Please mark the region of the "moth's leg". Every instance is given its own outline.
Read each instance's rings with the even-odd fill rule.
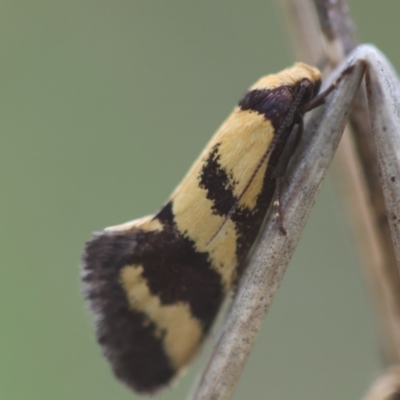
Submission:
[[[285,178],[286,174],[289,163],[294,153],[296,148],[297,148],[301,138],[303,130],[303,125],[301,120],[293,126],[279,160],[278,164],[275,169],[273,173],[272,177],[277,178]]]
[[[353,54],[354,59],[363,60],[367,66],[366,77],[367,94],[372,128],[376,145],[382,185],[391,233],[398,266],[400,266],[400,84],[392,66],[382,53],[374,47],[369,45],[362,45]]]
[[[274,219],[277,220],[279,225],[279,229],[282,235],[287,235],[287,231],[284,227],[283,214],[282,216],[280,196],[281,198],[282,185],[284,177],[280,177],[276,178],[276,183],[274,196],[273,205],[273,211]]]
[[[274,219],[278,221],[280,230],[283,235],[286,235],[287,233],[284,227],[283,215],[281,209],[281,196],[282,190],[286,175],[286,172],[290,161],[300,141],[303,129],[302,120],[294,125],[290,133],[282,153],[279,159],[279,162],[277,166],[272,175],[272,177],[276,179],[276,184],[273,202],[273,211]]]

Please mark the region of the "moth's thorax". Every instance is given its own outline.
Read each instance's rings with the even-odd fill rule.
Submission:
[[[265,76],[260,79],[252,86],[251,86],[250,90],[258,89],[260,90],[265,89],[269,89],[269,90],[284,86],[288,86],[290,87],[298,85],[301,81],[306,79],[316,86],[319,86],[321,79],[321,75],[320,71],[316,68],[303,63],[296,63],[291,67],[286,69],[278,73]]]

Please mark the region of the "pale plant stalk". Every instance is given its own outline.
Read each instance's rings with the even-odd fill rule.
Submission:
[[[371,289],[374,304],[380,325],[380,329],[387,362],[400,362],[400,282],[395,254],[392,242],[382,189],[379,180],[379,170],[374,142],[370,124],[369,112],[365,95],[365,90],[361,90],[357,98],[350,117],[350,126],[346,131],[338,151],[338,162],[334,163],[335,168],[336,182],[345,201],[348,218],[354,230],[356,240],[367,280]],[[354,26],[348,13],[348,8],[344,0],[331,1],[321,0],[280,0],[295,50],[297,59],[313,64],[325,65],[325,75],[358,44],[354,31]],[[320,30],[318,35],[303,34],[310,29],[314,32]],[[308,18],[302,16],[303,12],[307,13]]]
[[[389,220],[386,207],[391,207],[390,203],[391,192],[387,196],[385,205],[383,190],[378,178],[381,171],[377,161],[377,152],[371,129],[365,89],[361,89],[350,116],[350,124],[339,147],[337,161],[334,165],[335,181],[343,198],[349,220],[354,232],[365,275],[369,285],[377,318],[387,365],[398,364],[400,360],[400,282],[398,270],[400,255],[398,246],[394,248],[389,225],[390,220],[394,241],[398,240],[398,227],[393,222],[394,210]],[[330,1],[326,0],[278,0],[284,14],[289,33],[297,59],[313,64],[326,66],[323,72],[327,73],[339,62],[358,44],[353,23],[349,15],[349,10],[345,0]],[[368,396],[368,400],[389,399],[389,394],[393,395],[395,386],[392,382],[397,382],[397,395],[400,387],[400,377],[392,378],[400,369],[391,367],[386,378],[382,378]],[[398,98],[398,85],[395,85],[394,94]],[[305,33],[309,31],[319,33],[312,35]],[[390,81],[397,82],[397,78],[393,77]],[[386,110],[391,111],[389,103]]]

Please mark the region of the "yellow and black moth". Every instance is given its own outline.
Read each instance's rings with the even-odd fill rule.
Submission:
[[[303,113],[319,104],[316,96],[320,86],[320,71],[303,63],[297,63],[277,74],[264,76],[250,88],[204,149],[180,184],[157,213],[120,225],[108,228],[94,236],[86,245],[83,257],[83,272],[84,292],[97,319],[97,338],[117,377],[136,391],[151,393],[170,383],[187,365],[195,355],[209,330],[227,293],[234,287],[246,264],[246,259],[258,235],[268,210],[273,203],[279,207],[279,183],[301,134]]]

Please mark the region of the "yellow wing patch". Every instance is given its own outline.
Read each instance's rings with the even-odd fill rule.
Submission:
[[[274,135],[274,129],[270,121],[265,119],[263,115],[260,115],[250,111],[241,111],[238,107],[221,127],[219,132],[221,140],[219,148],[220,164],[237,184],[232,187],[233,195],[237,198],[239,198],[250,179],[263,155],[270,145]],[[246,208],[252,211],[256,204],[257,197],[262,189],[264,175],[268,164],[268,159],[266,159],[251,184],[238,204],[239,208]]]
[[[220,274],[225,290],[229,289],[234,278],[234,272],[237,266],[236,259],[236,250],[237,236],[234,223],[229,219],[217,237],[210,244],[209,241],[224,221],[224,217],[214,214],[212,208],[213,202],[206,198],[207,191],[200,187],[198,179],[186,179],[180,186],[173,199],[173,212],[175,216],[175,222],[179,231],[194,242],[195,249],[199,252],[209,252],[213,268]],[[198,176],[202,166],[200,162],[196,167],[194,176]]]
[[[139,228],[145,232],[154,231],[162,231],[163,227],[159,220],[154,218],[154,214],[136,219],[119,225],[108,227],[103,230],[108,231],[127,231],[134,230]]]
[[[200,322],[195,318],[191,314],[189,306],[183,302],[171,305],[163,305],[160,301],[159,297],[150,293],[146,280],[142,275],[143,271],[143,267],[139,265],[128,265],[121,269],[121,282],[127,296],[129,304],[131,309],[146,314],[149,320],[157,326],[157,336],[161,337],[165,335],[163,341],[166,353],[167,353],[175,368],[179,369],[190,361],[196,352],[200,344],[202,336],[202,327]]]

